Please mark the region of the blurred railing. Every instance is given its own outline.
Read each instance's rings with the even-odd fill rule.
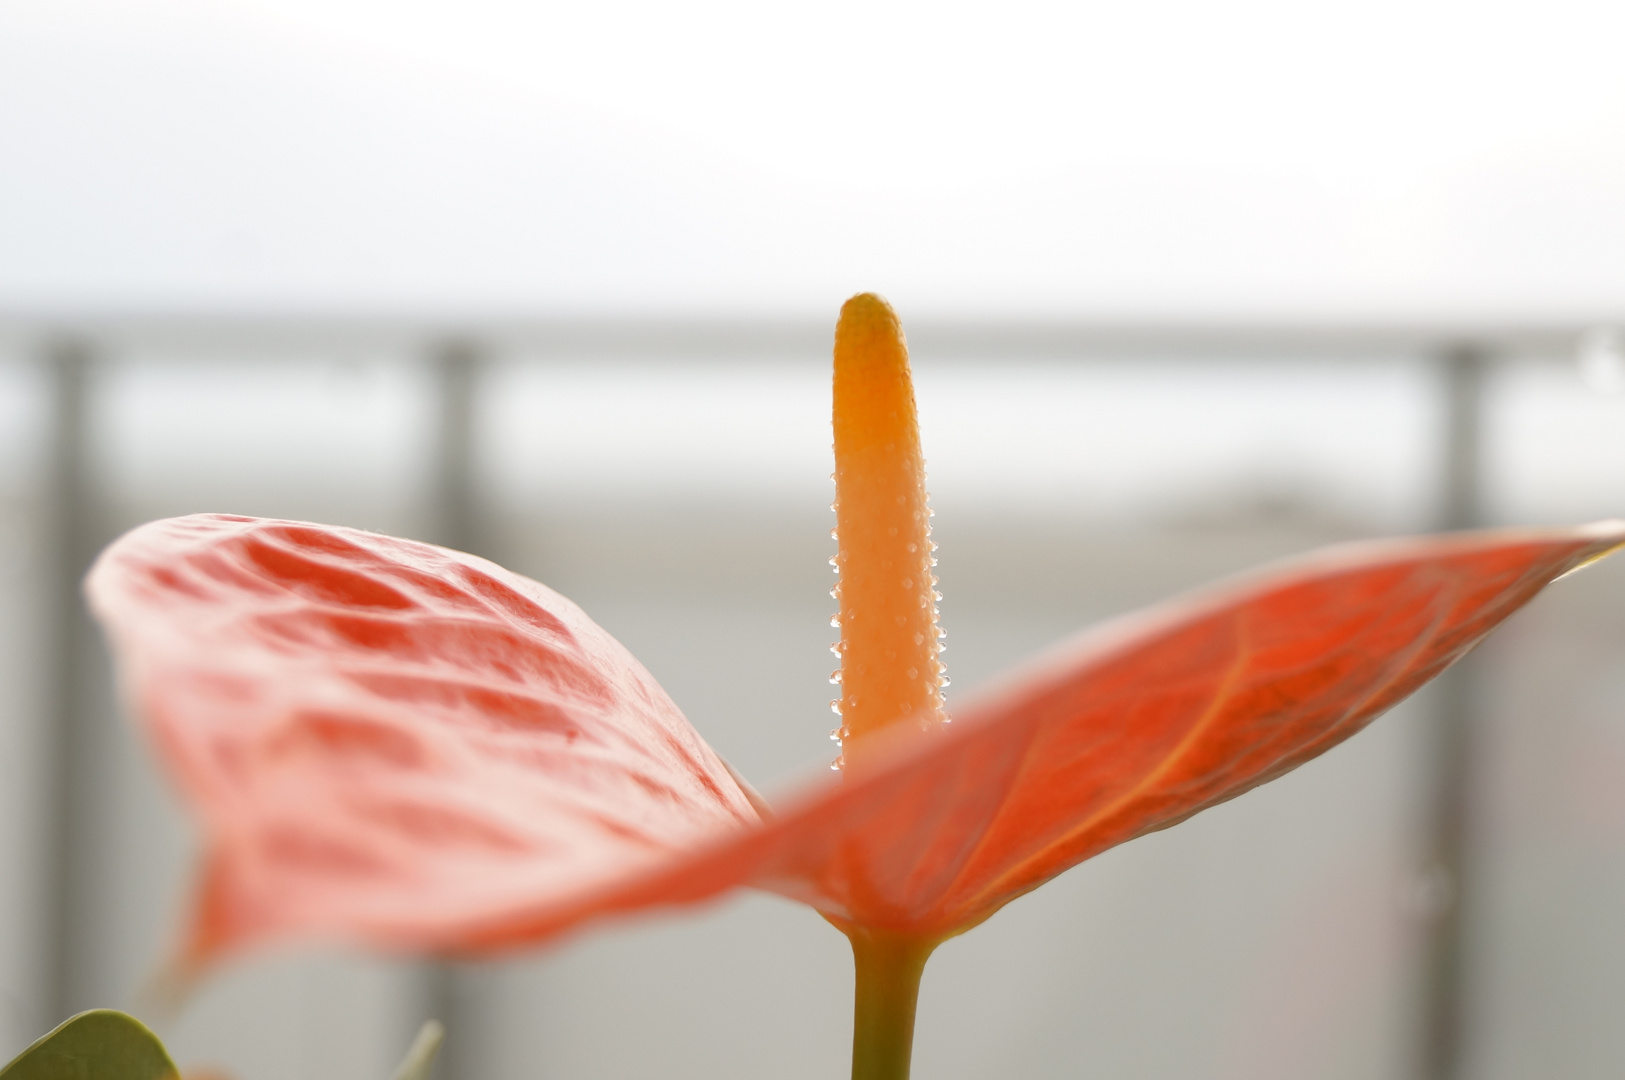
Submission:
[[[94,751],[80,700],[86,624],[78,585],[95,550],[108,539],[96,531],[101,515],[87,472],[87,389],[99,369],[135,348],[206,357],[222,349],[238,357],[259,349],[334,351],[370,346],[433,362],[437,373],[437,433],[429,512],[438,542],[476,552],[486,545],[474,479],[477,387],[486,361],[517,350],[541,363],[553,357],[577,362],[649,357],[767,364],[828,350],[828,323],[651,320],[495,321],[449,327],[400,321],[178,318],[0,320],[0,337],[24,342],[47,367],[52,400],[49,462],[48,551],[52,559],[53,635],[48,756],[50,764],[49,867],[42,881],[47,982],[39,988],[54,1022],[82,1005],[74,988],[90,960],[75,929],[81,923],[86,874],[77,861],[90,846],[89,797]],[[1442,454],[1436,524],[1445,530],[1475,527],[1483,522],[1483,390],[1486,368],[1504,360],[1568,362],[1604,321],[1545,324],[1416,324],[910,322],[910,343],[915,356],[939,360],[1082,363],[1103,358],[1176,357],[1223,363],[1403,356],[1435,370]],[[1464,914],[1474,900],[1464,889],[1474,851],[1467,793],[1475,757],[1472,716],[1474,666],[1471,657],[1443,676],[1427,802],[1429,813],[1423,880],[1429,884],[1426,1015],[1414,1062],[1418,1080],[1456,1080],[1462,1073]],[[425,979],[430,1010],[459,1027],[459,976],[456,966],[432,967]],[[474,1080],[471,1066],[452,1058],[441,1075]]]

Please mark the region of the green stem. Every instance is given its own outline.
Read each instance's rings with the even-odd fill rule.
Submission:
[[[919,984],[927,959],[936,945],[937,941],[857,927],[845,929],[853,948],[856,973],[852,1073],[852,1080],[907,1080],[909,1075]]]

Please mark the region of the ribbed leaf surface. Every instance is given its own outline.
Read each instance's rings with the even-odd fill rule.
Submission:
[[[757,821],[744,793],[654,680],[620,645],[562,596],[485,561],[431,546],[340,528],[219,516],[197,516],[149,523],[104,552],[88,580],[88,592],[117,649],[127,690],[203,823],[209,850],[189,950],[199,957],[238,942],[290,931],[345,933],[407,946],[431,944],[519,903],[545,903],[640,866],[665,864],[709,832]]]

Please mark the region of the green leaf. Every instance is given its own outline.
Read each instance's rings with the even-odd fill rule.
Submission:
[[[92,1010],[73,1017],[28,1047],[0,1072],[0,1080],[170,1080],[179,1074],[158,1037],[135,1018],[114,1010]]]

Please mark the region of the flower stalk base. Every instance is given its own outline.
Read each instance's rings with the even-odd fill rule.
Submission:
[[[938,941],[855,927],[845,929],[853,949],[856,977],[852,1069],[852,1080],[908,1080],[919,986],[925,964]]]

